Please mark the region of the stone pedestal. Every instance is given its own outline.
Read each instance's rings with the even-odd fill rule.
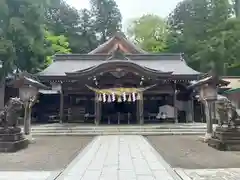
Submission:
[[[0,129],[0,152],[15,152],[19,150],[23,149],[27,147],[29,143],[28,141],[21,132],[21,129],[16,127],[14,128],[10,128],[6,129],[2,127]]]
[[[223,151],[240,151],[240,128],[235,128],[221,127],[217,127],[212,137],[208,141],[208,145],[216,149]]]

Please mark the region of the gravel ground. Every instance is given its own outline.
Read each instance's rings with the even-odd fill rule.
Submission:
[[[205,143],[204,143],[199,140],[199,136],[147,136],[148,140],[168,163],[174,168],[197,169],[205,169],[228,168],[240,168],[240,152],[228,152],[218,151],[210,147]]]
[[[0,171],[48,171],[61,170],[70,163],[79,152],[82,149],[91,141],[93,137],[87,136],[58,136],[54,137],[44,136],[35,137],[35,143],[29,145],[29,147],[25,149],[15,153],[0,153]]]

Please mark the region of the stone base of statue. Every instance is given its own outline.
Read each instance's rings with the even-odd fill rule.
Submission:
[[[219,127],[218,127],[217,127],[212,137],[208,141],[208,145],[216,149],[223,151],[240,151],[240,128]]]
[[[28,141],[21,132],[21,129],[17,127],[13,127],[9,128],[0,127],[0,152],[15,152],[17,151],[25,148],[28,147],[29,142]]]

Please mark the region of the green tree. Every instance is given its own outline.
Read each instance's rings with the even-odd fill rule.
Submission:
[[[150,15],[143,15],[143,16],[132,21],[127,31],[128,36],[135,41],[135,43],[139,44],[144,50],[151,52],[160,52],[164,51],[166,47],[167,33],[167,26],[163,19],[157,15],[153,15],[149,14]]]
[[[194,56],[202,59],[202,64],[203,64],[207,65],[209,61],[214,62],[215,65],[219,73],[223,75],[240,75],[239,69],[236,68],[240,68],[240,54],[239,50],[240,46],[240,20],[238,19],[232,18],[220,24],[214,31],[214,36],[211,37],[203,42],[202,47]]]
[[[183,2],[179,3],[173,12],[169,16],[168,21],[169,27],[170,25],[168,39],[167,43],[169,52],[185,52],[185,57],[189,64],[195,69],[204,72],[208,71],[209,63],[211,59],[208,55],[209,55],[209,47],[212,42],[213,41],[209,42],[210,39],[219,39],[215,36],[218,31],[220,24],[226,22],[229,18],[231,14],[231,7],[228,0],[184,0]],[[219,60],[219,66],[223,66],[222,62]]]
[[[75,39],[76,43],[80,43],[79,42],[80,39],[81,43],[80,50],[79,48],[80,53],[87,53],[94,49],[98,46],[99,42],[98,43],[96,32],[95,33],[94,21],[92,17],[92,15],[90,11],[86,9],[82,9],[79,13],[80,17],[79,25],[79,29],[78,36],[80,37],[79,40],[78,39]]]
[[[44,62],[46,52],[48,47],[46,45],[44,36],[43,19],[43,1],[31,0],[2,0],[0,6],[0,20],[1,24],[0,28],[1,48],[1,58],[4,64],[4,69],[8,72],[14,69],[17,69],[23,71],[34,72],[38,71],[41,66]]]
[[[93,26],[94,25],[92,15],[90,11],[83,9],[79,11],[76,9],[68,5],[65,1],[61,0],[53,0],[50,4],[45,5],[45,14],[46,24],[49,30],[58,36],[63,35],[68,39],[70,48],[73,53],[87,53],[96,47],[98,43],[96,39],[96,35],[95,30]]]
[[[68,42],[66,37],[62,35],[58,36],[56,36],[51,33],[47,31],[46,30],[45,35],[46,39],[50,46],[49,56],[46,57],[46,60],[44,65],[45,67],[52,63],[52,55],[57,54],[67,54],[71,52],[70,48],[69,47],[69,42]]]
[[[100,35],[100,43],[102,43],[104,42],[115,33],[120,30],[122,25],[121,26],[122,17],[119,9],[115,1],[113,0],[90,0],[91,4],[91,12],[94,19],[94,25],[96,33]]]

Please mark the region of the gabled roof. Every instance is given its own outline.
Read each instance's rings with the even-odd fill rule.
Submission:
[[[31,74],[30,74],[26,72],[22,72],[22,73],[17,74],[15,78],[11,80],[11,81],[7,84],[11,86],[12,84],[15,88],[19,88],[25,85],[30,86],[36,87],[36,88],[40,89],[44,89],[46,90],[51,88],[49,87],[48,87],[40,82],[36,77]]]
[[[78,72],[85,72],[90,71],[94,72],[94,68],[100,69],[104,69],[104,67],[108,67],[109,63],[113,69],[115,62],[118,67],[120,62],[121,66],[126,65],[132,65],[139,70],[143,72],[148,72],[153,74],[160,73],[167,73],[171,72],[172,75],[184,77],[185,76],[190,79],[196,79],[200,73],[194,70],[187,65],[181,54],[150,54],[139,48],[132,43],[126,39],[125,35],[121,33],[117,33],[105,43],[99,46],[99,47],[87,54],[61,54],[55,55],[55,59],[53,63],[48,67],[44,70],[38,74],[39,76],[58,77],[62,77],[72,73]],[[110,64],[109,61],[113,61]]]
[[[172,72],[172,76],[173,75],[199,76],[201,74],[194,70],[187,65],[185,61],[180,54],[125,54],[125,56],[128,60],[132,61],[142,67],[149,70],[153,71],[168,72]],[[66,73],[69,73],[83,70],[90,69],[99,65],[107,61],[113,61],[108,59],[112,56],[107,54],[103,55],[77,54],[66,54],[64,55],[56,55],[55,60],[50,66],[37,75],[44,76],[66,76]],[[119,59],[114,59],[117,60]]]
[[[123,33],[119,32],[117,32],[114,36],[104,43],[95,49],[88,53],[91,54],[109,54],[117,47],[119,47],[124,53],[139,54],[143,54],[147,53],[147,52],[138,47],[128,40]]]

